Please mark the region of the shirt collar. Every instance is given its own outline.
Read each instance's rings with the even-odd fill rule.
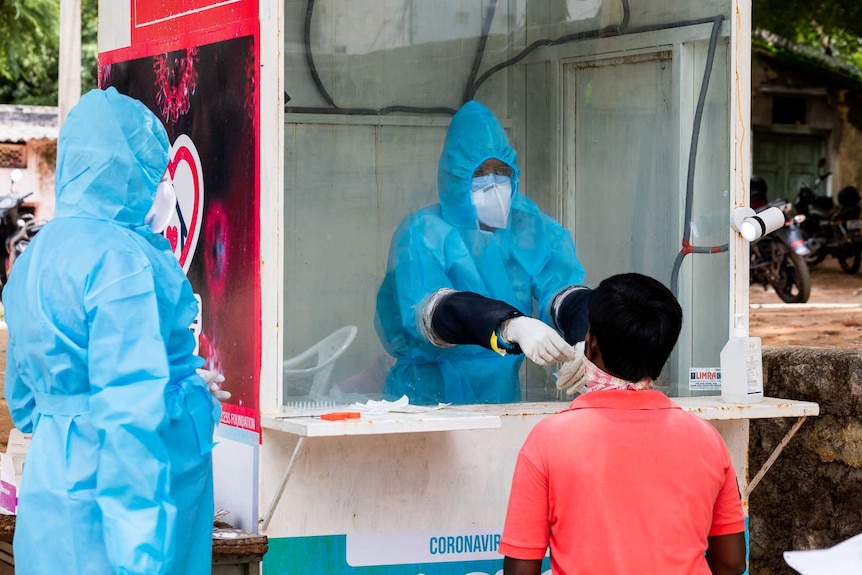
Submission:
[[[652,390],[605,390],[583,394],[574,399],[570,405],[569,410],[595,408],[643,410],[674,409],[680,408],[660,391]]]

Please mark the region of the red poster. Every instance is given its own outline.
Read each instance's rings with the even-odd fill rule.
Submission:
[[[213,28],[222,28],[227,24],[258,18],[258,0],[131,0],[131,37],[133,46],[155,41],[180,38],[184,35],[198,33]]]
[[[114,86],[121,92],[141,100],[163,121],[172,145],[168,171],[178,195],[177,211],[165,234],[199,298],[201,315],[192,328],[198,339],[198,351],[209,367],[226,375],[223,387],[233,395],[223,405],[222,423],[260,433],[259,387],[261,347],[259,191],[260,158],[259,143],[259,26],[256,18],[218,23],[212,19],[217,9],[255,4],[242,0],[231,2],[195,0],[133,2],[133,16],[163,21],[146,28],[156,33],[125,49],[99,54],[100,87]],[[205,22],[205,30],[194,31],[186,27],[181,37],[165,37],[167,22],[187,18],[186,22]],[[168,21],[169,12],[183,8],[186,14]]]

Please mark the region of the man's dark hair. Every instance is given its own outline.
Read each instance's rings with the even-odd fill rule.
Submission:
[[[606,369],[611,374],[628,381],[638,381],[647,377],[654,379],[658,378],[677,341],[682,325],[682,309],[671,291],[655,279],[641,274],[629,273],[612,276],[604,280],[591,292],[588,309],[590,326],[589,330],[596,342]]]

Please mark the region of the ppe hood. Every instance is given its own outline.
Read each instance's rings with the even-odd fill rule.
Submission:
[[[438,190],[443,219],[456,227],[478,229],[478,220],[470,195],[473,172],[486,160],[495,158],[509,165],[514,171],[511,181],[513,196],[517,193],[519,170],[516,163],[516,153],[509,143],[503,127],[491,111],[479,102],[471,101],[463,105],[452,119],[442,151],[438,167]]]
[[[158,118],[139,101],[120,94],[114,87],[103,90],[93,90],[84,95],[76,106],[71,109],[60,133],[58,144],[58,157],[55,184],[57,199],[56,217],[74,216],[113,221],[131,227],[143,226],[145,217],[153,203],[158,184],[168,164],[169,143],[166,131]]]

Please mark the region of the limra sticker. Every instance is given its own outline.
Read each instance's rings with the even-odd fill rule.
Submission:
[[[721,372],[720,368],[690,368],[689,387],[689,391],[721,391]]]

